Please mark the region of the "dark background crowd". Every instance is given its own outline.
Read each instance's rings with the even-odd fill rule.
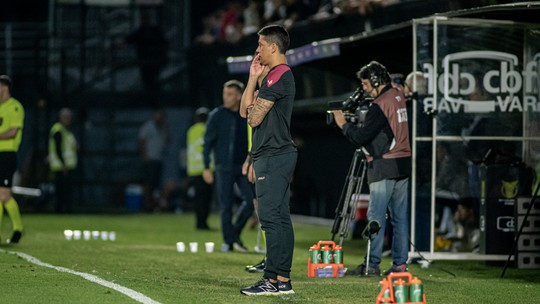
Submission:
[[[219,42],[236,43],[245,36],[253,35],[262,27],[269,24],[279,24],[289,29],[300,23],[317,22],[333,16],[344,14],[356,14],[360,16],[365,16],[377,9],[408,0],[290,0],[231,0],[227,1],[213,1],[222,3],[221,7],[202,17],[202,27],[199,34],[195,39],[195,43],[208,44]]]

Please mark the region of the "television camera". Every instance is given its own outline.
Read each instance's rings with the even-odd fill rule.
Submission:
[[[332,111],[336,110],[342,110],[347,121],[354,124],[359,124],[363,123],[369,104],[369,102],[374,99],[366,95],[362,87],[358,87],[348,98],[342,101],[332,101],[328,102],[327,118],[326,121],[328,125],[331,125],[334,119]]]

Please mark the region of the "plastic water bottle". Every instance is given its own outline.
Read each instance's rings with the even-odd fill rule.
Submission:
[[[334,258],[334,264],[343,264],[343,254],[342,247],[341,247],[338,245],[336,245],[334,249],[333,260]]]
[[[383,289],[385,289],[383,295],[383,299],[385,299],[390,299],[390,290],[387,279],[385,278],[383,278],[383,280],[379,282],[379,292]],[[379,303],[384,304],[389,304],[392,302],[388,301],[382,301]],[[378,299],[378,301],[381,300],[383,300],[382,299]]]
[[[312,264],[319,264],[321,261],[321,254],[319,248],[319,246],[313,245],[309,250],[311,261]]]
[[[394,293],[395,303],[404,303],[408,302],[408,291],[407,284],[404,280],[400,279],[394,281]]]
[[[332,262],[332,254],[329,246],[325,245],[322,249],[321,251],[322,261],[323,264],[331,264]]]
[[[423,290],[422,281],[417,278],[418,277],[413,277],[413,278],[410,283],[410,291],[409,289],[410,297],[410,302],[422,302],[423,300]]]

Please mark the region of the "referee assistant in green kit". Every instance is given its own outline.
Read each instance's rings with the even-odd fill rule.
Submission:
[[[290,276],[294,246],[294,233],[290,216],[290,185],[297,159],[297,150],[290,133],[290,125],[295,95],[295,84],[294,77],[287,63],[285,53],[289,46],[289,34],[282,26],[270,25],[263,28],[258,32],[259,38],[256,54],[250,68],[249,80],[242,97],[240,109],[240,114],[248,119],[248,123],[253,129],[252,153],[256,180],[256,191],[258,203],[258,213],[262,228],[266,234],[266,243],[267,255],[263,278],[252,286],[241,289],[241,293],[247,295],[271,295],[290,294],[294,293],[290,280]],[[254,91],[256,87],[258,78],[266,67],[270,70],[262,82],[257,97],[254,99]]]
[[[0,228],[1,226],[4,210],[6,211],[12,222],[13,232],[12,236],[7,241],[7,243],[18,243],[22,235],[23,230],[23,226],[18,205],[11,191],[13,175],[17,168],[17,152],[21,142],[23,125],[24,125],[24,109],[20,102],[11,96],[12,81],[7,75],[0,75]]]

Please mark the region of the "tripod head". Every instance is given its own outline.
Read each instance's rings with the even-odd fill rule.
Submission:
[[[371,240],[372,236],[378,233],[381,227],[380,223],[376,220],[371,220],[373,221],[369,221],[362,233],[362,235],[363,239],[370,240]]]

